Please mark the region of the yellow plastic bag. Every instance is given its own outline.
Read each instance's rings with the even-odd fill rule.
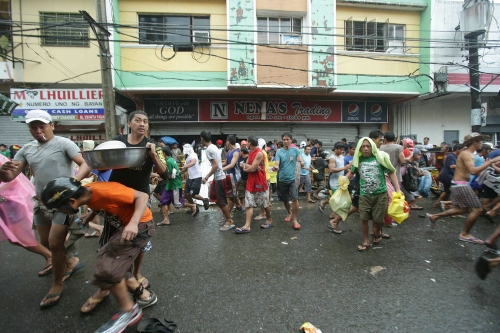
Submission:
[[[347,218],[351,205],[351,198],[348,189],[349,183],[349,179],[345,176],[339,176],[338,181],[339,188],[334,192],[329,201],[329,204],[332,210],[337,214],[345,221]]]
[[[388,215],[390,215],[396,222],[401,223],[408,218],[410,210],[410,206],[405,200],[404,194],[400,192],[392,192],[392,201],[389,207],[388,211]]]

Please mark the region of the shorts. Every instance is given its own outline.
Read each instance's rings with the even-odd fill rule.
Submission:
[[[270,186],[269,188],[273,194],[274,193],[277,191],[277,184],[275,183],[271,183],[269,184]]]
[[[202,177],[198,177],[200,178],[188,179],[186,181],[185,188],[184,192],[192,196],[198,195],[200,192],[202,180]]]
[[[383,193],[369,196],[363,195],[359,197],[359,202],[360,220],[365,221],[371,220],[375,223],[380,224],[384,224],[384,219],[387,213],[388,207],[388,196],[387,191]]]
[[[223,180],[215,180],[215,178],[212,182],[210,192],[210,198],[214,200],[219,208],[222,208],[228,205],[227,201],[226,192],[224,187]]]
[[[237,194],[239,199],[244,199],[245,197],[246,188],[246,184],[247,180],[245,179],[241,179],[238,183]]]
[[[315,180],[316,183],[319,190],[320,189],[325,188],[325,181],[323,180]]]
[[[307,175],[302,175],[300,176],[300,180],[299,187],[303,185],[304,183],[304,191],[308,193],[311,192],[312,189],[311,178],[309,174]]]
[[[175,208],[179,208],[183,206],[184,204],[184,199],[182,196],[182,189],[176,189],[174,190],[164,190],[162,194],[162,196],[159,202],[160,206],[168,205],[173,204]]]
[[[441,182],[443,185],[443,189],[444,187],[443,191],[448,194],[451,194],[451,182],[447,182],[449,181],[445,182]]]
[[[489,199],[493,199],[497,197],[498,195],[495,191],[488,186],[487,185],[483,185],[482,188],[483,193],[483,197]]]
[[[269,205],[269,196],[268,191],[259,192],[255,192],[245,191],[245,207],[248,208],[252,207],[255,208],[267,208]]]
[[[451,197],[453,206],[457,206],[463,208],[476,208],[482,206],[480,201],[478,197],[473,190],[468,184],[464,185],[456,185],[452,184],[451,189]]]
[[[165,188],[168,182],[168,180],[161,180],[155,187],[153,193],[155,193],[161,196],[163,191]]]
[[[69,215],[55,210],[48,210],[45,206],[41,207],[37,201],[35,201],[34,209],[33,224],[36,226],[49,226],[52,224],[64,225],[68,226],[72,224],[74,220],[78,217],[78,214]]]
[[[125,226],[120,227],[118,230],[100,250],[95,263],[95,267],[94,278],[92,283],[105,290],[118,283],[129,275],[130,269],[134,263],[134,261],[141,252],[148,244],[151,237],[154,233],[154,225],[152,220],[147,222],[139,223],[137,236],[133,240],[120,243],[121,237]]]
[[[292,182],[279,182],[278,185],[279,196],[283,202],[289,202],[291,198],[293,200],[298,200],[298,191],[297,186],[295,181],[290,181]]]
[[[409,191],[403,187],[402,188],[402,184],[398,184],[400,185],[400,189],[403,194],[404,194],[406,202],[410,201],[414,201],[415,199],[414,195]]]

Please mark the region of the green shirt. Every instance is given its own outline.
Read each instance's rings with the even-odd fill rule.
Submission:
[[[167,163],[166,165],[168,170],[168,174],[171,175],[173,170],[175,169],[176,171],[176,177],[174,178],[170,178],[169,176],[165,190],[169,191],[177,189],[182,188],[182,181],[178,166],[175,160],[171,157],[169,157],[166,162]]]
[[[358,173],[360,176],[360,195],[368,196],[377,195],[382,193],[387,192],[387,189],[385,177],[385,173],[389,173],[390,170],[382,166],[377,160],[375,156],[372,156],[367,158],[360,156],[359,159],[359,169],[353,166],[351,170]]]
[[[10,158],[11,157],[10,152],[9,150],[4,150],[6,151],[1,151],[0,154],[1,154],[7,157],[8,158]]]

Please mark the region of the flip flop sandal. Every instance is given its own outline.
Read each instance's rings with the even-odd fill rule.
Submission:
[[[165,319],[151,318],[144,318],[138,323],[137,331],[143,333],[171,333],[176,330],[177,326],[173,321],[169,321]]]
[[[360,252],[364,252],[368,250],[370,246],[370,245],[361,244],[360,246],[359,244],[357,250]]]
[[[43,309],[56,305],[59,303],[62,293],[63,292],[58,292],[60,293],[48,294],[44,297],[47,299],[58,297],[55,301],[50,302],[42,304],[40,304],[40,308]]]
[[[266,219],[266,216],[264,216],[258,215],[258,216],[253,219],[255,220],[259,220]]]
[[[39,275],[37,276],[41,277],[47,275],[53,271],[53,268],[52,264],[48,264],[50,265],[45,266],[43,270],[37,274]]]
[[[142,284],[144,289],[148,289],[152,286],[151,285],[149,281],[146,277],[142,277],[142,278],[138,280],[137,279],[138,283]],[[145,286],[141,283],[146,280],[148,282],[147,286]]]
[[[73,274],[85,267],[85,263],[81,261],[79,261],[71,271],[68,271],[64,273],[63,282],[67,281]]]
[[[89,313],[93,311],[98,304],[99,304],[105,299],[109,297],[109,293],[108,295],[101,298],[93,298],[93,296],[90,297],[82,307],[80,310],[80,312],[85,313]],[[87,310],[84,310],[84,308],[87,308]],[[86,306],[87,304],[88,302],[88,306]]]

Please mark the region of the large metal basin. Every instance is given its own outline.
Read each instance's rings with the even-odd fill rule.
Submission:
[[[111,169],[121,169],[141,166],[145,161],[150,149],[149,147],[127,147],[129,148],[107,149],[86,151],[82,151],[82,154],[85,161],[92,169],[102,170]]]

